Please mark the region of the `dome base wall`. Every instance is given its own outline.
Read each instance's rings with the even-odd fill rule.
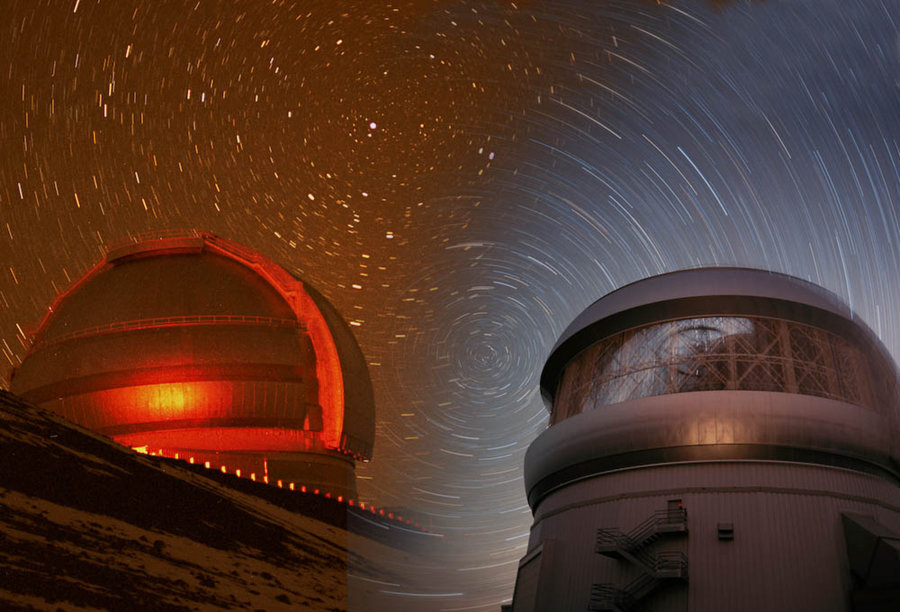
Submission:
[[[540,581],[540,590],[549,594],[550,607],[515,605],[513,610],[588,609],[594,584],[622,590],[641,576],[642,570],[624,557],[615,558],[597,552],[598,529],[617,530],[626,535],[655,514],[679,504],[686,510],[686,531],[658,537],[642,547],[642,556],[658,557],[661,553],[684,554],[686,580],[673,581],[640,602],[656,612],[677,611],[700,612],[730,610],[735,612],[812,610],[839,612],[849,610],[854,585],[849,566],[842,517],[846,513],[869,516],[896,533],[900,533],[900,490],[879,477],[827,466],[751,461],[676,464],[627,469],[580,480],[549,493],[537,509],[526,554],[521,563],[516,593],[534,591],[530,582]],[[552,550],[552,562],[540,564],[540,557],[545,549]],[[730,528],[730,538],[722,539],[723,526]]]

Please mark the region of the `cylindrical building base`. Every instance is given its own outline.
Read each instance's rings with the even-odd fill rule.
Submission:
[[[655,612],[674,611],[708,612],[727,610],[736,612],[816,610],[821,612],[850,610],[853,587],[842,515],[864,515],[900,534],[900,489],[886,484],[883,478],[846,469],[784,462],[725,461],[672,464],[622,470],[583,479],[549,493],[537,507],[527,554],[520,563],[514,610],[612,610],[615,600],[624,606],[638,604]],[[686,531],[667,524],[666,512],[679,507],[686,511]],[[687,562],[682,576],[670,563],[668,577],[664,560],[682,558]],[[652,572],[663,577],[650,586]],[[605,530],[606,540],[598,541],[598,530]],[[649,527],[655,514],[662,519]]]

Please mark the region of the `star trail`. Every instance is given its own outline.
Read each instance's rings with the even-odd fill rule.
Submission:
[[[517,562],[525,550],[530,519],[522,482],[523,453],[548,420],[537,386],[541,366],[559,334],[586,305],[618,286],[650,275],[700,265],[736,265],[776,270],[811,280],[841,295],[898,356],[900,335],[894,308],[900,300],[900,7],[896,0],[784,0],[713,2],[703,0],[411,1],[407,2],[8,0],[0,43],[2,159],[0,177],[0,387],[26,352],[26,334],[56,295],[100,258],[106,248],[136,234],[194,227],[249,245],[318,287],[353,327],[369,362],[378,410],[374,460],[357,468],[364,502],[408,511],[448,538],[443,568],[427,582],[394,589],[422,609],[495,610],[511,598]]]

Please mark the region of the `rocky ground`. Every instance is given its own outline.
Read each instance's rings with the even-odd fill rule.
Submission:
[[[182,610],[215,609],[256,610],[343,610],[348,608],[347,563],[351,560],[358,574],[375,585],[386,577],[367,566],[366,556],[347,552],[348,534],[336,519],[330,524],[290,510],[232,486],[214,473],[203,474],[190,466],[137,454],[0,390],[0,608],[50,610]]]

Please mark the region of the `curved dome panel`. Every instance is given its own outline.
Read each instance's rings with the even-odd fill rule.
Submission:
[[[551,412],[551,426],[529,447],[525,468],[529,497],[533,502],[565,483],[599,473],[638,466],[677,461],[766,460],[825,463],[900,479],[900,404],[896,366],[882,343],[836,296],[805,281],[780,274],[740,268],[704,268],[666,274],[634,283],[611,293],[589,306],[566,330],[545,364],[540,385]]]
[[[132,321],[184,316],[255,316],[279,319],[297,319],[292,309],[271,285],[247,267],[227,258],[207,252],[192,254],[173,254],[163,257],[153,256],[117,260],[93,280],[82,284],[66,298],[64,307],[50,320],[39,341],[50,342],[65,334],[94,327]]]
[[[356,449],[367,456],[371,456],[373,439],[375,434],[374,401],[372,386],[365,357],[360,349],[350,328],[337,311],[320,293],[306,284],[305,290],[321,313],[330,331],[340,360],[343,385],[344,400],[343,443],[347,448]]]
[[[113,251],[73,287],[58,298],[33,336],[33,345],[12,378],[11,390],[80,424],[110,436],[126,445],[226,457],[233,465],[257,455],[266,477],[274,465],[346,479],[346,467],[355,458],[370,458],[374,439],[374,400],[365,360],[346,324],[323,297],[256,252],[209,234],[189,234],[135,243]],[[332,488],[347,491],[353,487],[338,483]]]
[[[745,268],[715,267],[685,270],[664,274],[632,283],[610,293],[593,303],[569,325],[553,348],[541,375],[541,392],[550,403],[556,395],[564,371],[575,357],[599,342],[632,335],[639,329],[645,337],[655,330],[659,335],[666,322],[683,321],[689,325],[667,325],[678,328],[689,327],[695,337],[705,321],[718,320],[719,330],[706,330],[705,343],[744,332],[759,337],[776,321],[786,322],[781,331],[793,334],[791,341],[798,349],[804,344],[803,335],[814,335],[817,329],[841,341],[841,355],[857,351],[866,356],[869,375],[880,388],[876,392],[882,405],[887,401],[893,402],[896,395],[896,369],[888,352],[874,334],[837,296],[807,281],[779,273]],[[673,350],[688,337],[680,333],[680,342],[669,342]],[[762,387],[747,387],[758,391]],[[783,354],[772,358],[785,358]]]
[[[802,279],[776,272],[748,268],[730,267],[708,267],[671,272],[636,281],[621,287],[597,300],[585,309],[565,330],[555,345],[554,350],[576,333],[593,323],[618,313],[649,304],[696,297],[733,295],[784,300],[809,305],[848,318],[852,318],[852,312],[838,297],[823,288]]]

